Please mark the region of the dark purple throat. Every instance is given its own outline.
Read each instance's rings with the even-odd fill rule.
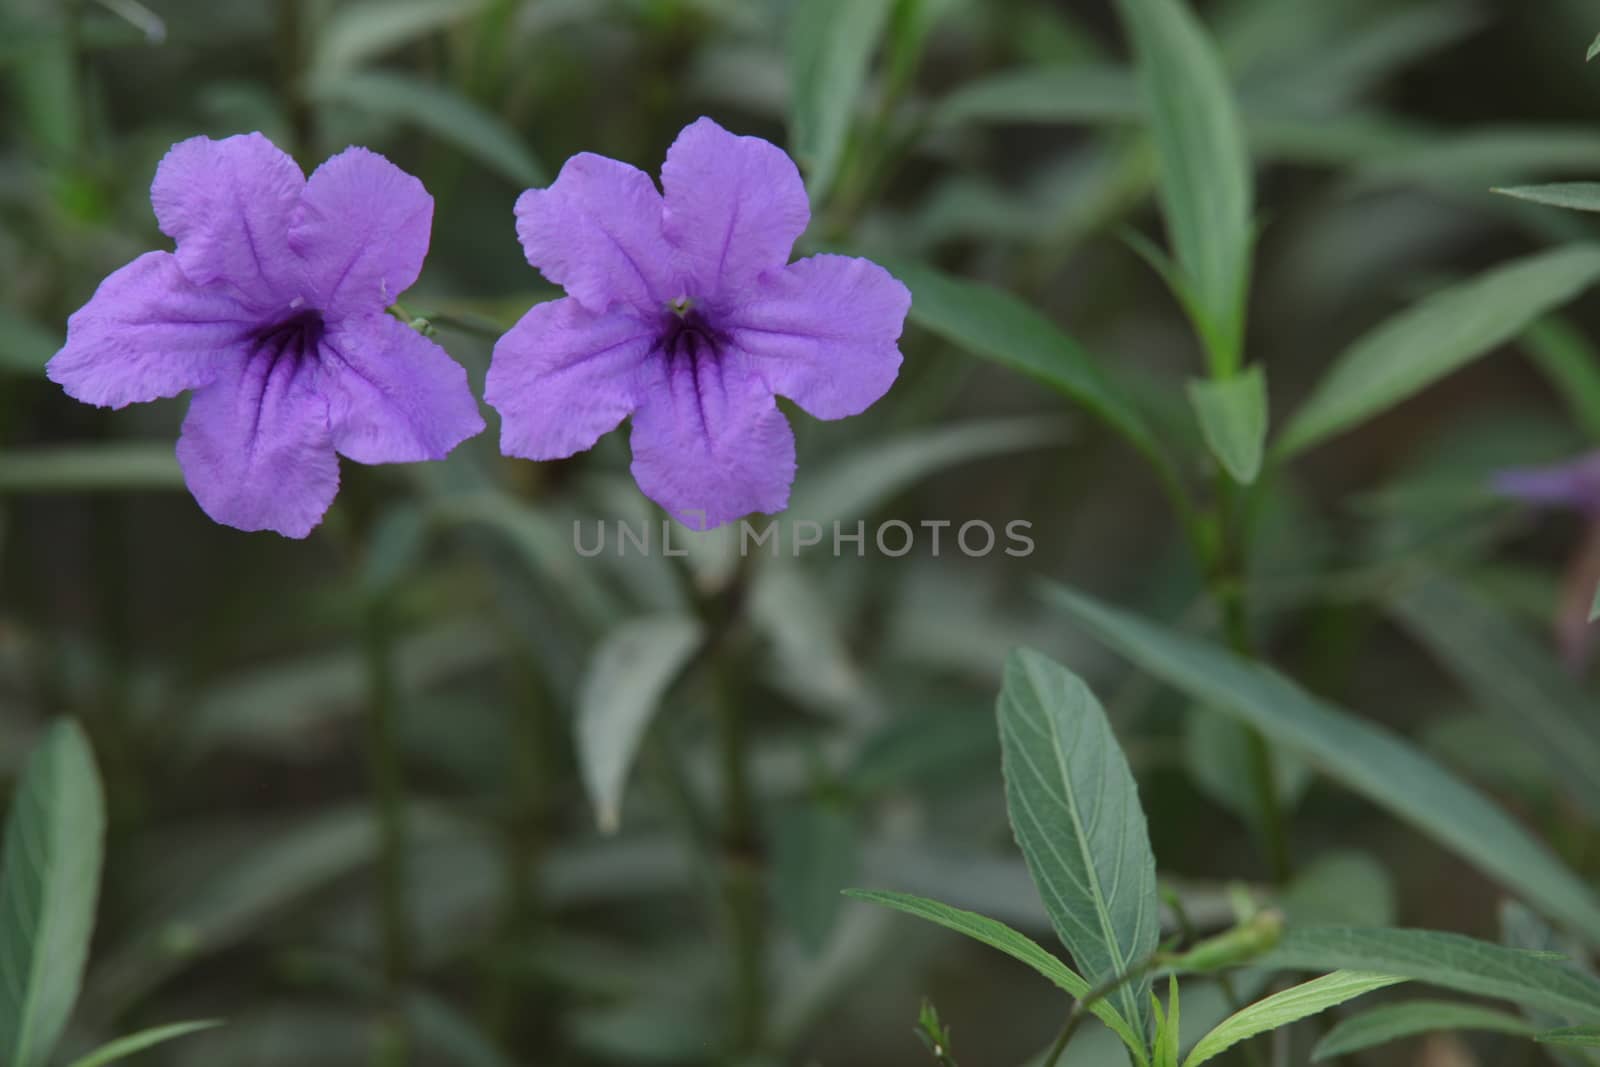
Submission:
[[[297,360],[314,356],[325,332],[325,323],[321,313],[313,309],[301,309],[275,323],[259,328],[254,335],[257,354],[268,356],[273,362],[286,357]]]
[[[656,343],[656,350],[661,352],[670,364],[682,360],[694,365],[705,359],[715,359],[719,353],[724,339],[701,311],[690,308],[682,311],[670,310],[663,316],[663,325]]]

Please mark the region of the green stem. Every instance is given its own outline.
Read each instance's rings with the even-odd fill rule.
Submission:
[[[315,115],[306,91],[305,82],[307,28],[305,24],[305,9],[303,0],[277,0],[276,32],[279,55],[280,89],[287,108],[292,154],[303,163],[311,159],[315,146]]]
[[[378,904],[382,933],[383,970],[394,1032],[382,1044],[381,1062],[389,1067],[399,1067],[408,1061],[405,1036],[398,1005],[410,973],[411,957],[409,912],[407,897],[407,851],[404,784],[395,721],[396,690],[392,658],[392,638],[384,604],[378,598],[367,609],[364,633],[369,682],[367,757],[373,807],[379,835],[378,882]]]
[[[1092,1008],[1128,983],[1139,979],[1167,958],[1164,952],[1157,950],[1125,971],[1101,983],[1074,1002],[1064,1026],[1039,1067],[1054,1067],[1077,1030],[1089,1014]]]
[[[754,804],[747,773],[746,724],[741,692],[731,669],[725,666],[718,680],[718,737],[722,780],[724,821],[722,836],[723,894],[731,955],[732,1001],[730,1040],[735,1059],[759,1052],[764,1042],[766,1021],[765,954],[765,923],[759,841],[756,832]]]

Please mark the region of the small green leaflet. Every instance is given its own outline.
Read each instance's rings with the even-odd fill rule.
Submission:
[[[958,909],[936,901],[903,893],[852,889],[844,891],[847,897],[888,907],[950,929],[994,948],[1029,966],[1076,1000],[1091,992],[1090,983],[1035,942],[1000,922],[974,912]],[[1090,1011],[1118,1035],[1134,1056],[1137,1067],[1150,1067],[1144,1040],[1108,1000],[1102,999],[1090,1006]]]
[[[1077,676],[1039,653],[1019,649],[1008,658],[998,708],[1008,812],[1015,836],[1056,932],[1086,978],[1097,985],[1134,971],[1156,951],[1160,930],[1154,859],[1133,776],[1096,698]],[[1150,981],[1142,979],[1124,982],[1109,998],[1140,1032],[1149,1030]]]
[[[1230,476],[1241,485],[1251,484],[1259,476],[1268,426],[1268,399],[1265,377],[1260,364],[1254,364],[1235,377],[1216,380],[1196,380],[1189,383],[1188,394],[1208,447]]]
[[[1338,971],[1268,997],[1242,1009],[1222,1022],[1196,1044],[1184,1062],[1184,1067],[1198,1067],[1240,1042],[1258,1034],[1279,1028],[1375,990],[1403,982],[1405,978],[1352,971]]]
[[[105,817],[102,788],[87,738],[75,722],[63,719],[51,727],[30,757],[9,809],[0,861],[0,1061],[8,1067],[43,1067],[48,1061],[78,997],[96,912],[102,860]]]
[[[79,1059],[72,1062],[68,1067],[98,1067],[124,1059],[136,1053],[165,1042],[190,1034],[222,1025],[221,1020],[203,1020],[170,1024],[150,1028],[110,1042]]]
[[[631,620],[615,628],[601,643],[588,667],[577,698],[577,749],[582,776],[602,831],[615,832],[620,826],[623,791],[639,746],[667,691],[703,642],[704,630],[696,618],[669,615]]]
[[[1326,1034],[1313,1049],[1313,1062],[1319,1062],[1424,1033],[1452,1030],[1469,1030],[1495,1032],[1531,1037],[1537,1029],[1523,1019],[1505,1012],[1459,1001],[1415,1000],[1376,1008],[1342,1021]]]
[[[1436,294],[1382,323],[1344,352],[1285,429],[1276,446],[1277,453],[1288,457],[1341,433],[1390,408],[1518,335],[1534,320],[1578,295],[1600,278],[1600,247],[1583,243],[1536,254],[1493,269]]]
[[[1545,205],[1590,212],[1600,212],[1600,182],[1568,182],[1499,188],[1492,190],[1500,194]]]
[[[1181,1021],[1179,988],[1176,975],[1171,973],[1168,977],[1168,998],[1169,1012],[1164,1014],[1158,998],[1152,993],[1152,1006],[1156,1027],[1156,1034],[1153,1050],[1153,1067],[1179,1067]]]

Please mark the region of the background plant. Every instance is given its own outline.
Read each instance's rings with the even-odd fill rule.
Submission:
[[[1587,5],[1273,0],[1046,3],[1042,0],[432,0],[197,4],[13,0],[0,15],[5,102],[0,177],[0,771],[79,749],[59,715],[82,720],[106,784],[107,850],[90,964],[53,1063],[115,1036],[191,1018],[228,1023],[140,1053],[150,1063],[1026,1062],[1073,1025],[1061,1062],[1303,1062],[1314,1054],[1405,1064],[1443,1055],[1590,1063],[1599,916],[1594,678],[1560,664],[1547,631],[1562,602],[1587,611],[1600,575],[1595,535],[1494,497],[1493,472],[1580,453],[1600,431],[1600,373],[1584,296],[1600,271],[1590,216],[1491,192],[1496,187],[1571,204],[1600,169]],[[66,316],[108,270],[158,241],[146,196],[155,161],[175,139],[259,128],[309,164],[350,142],[368,143],[423,178],[439,203],[427,272],[405,303],[481,384],[490,340],[547,291],[519,258],[509,204],[581,149],[652,166],[679,127],[701,113],[783,144],[802,162],[815,209],[809,248],[843,247],[888,261],[916,295],[901,382],[868,416],[804,429],[793,506],[784,520],[1032,521],[1032,558],[917,552],[901,560],[812,550],[742,561],[722,536],[694,538],[689,556],[576,556],[571,521],[659,519],[628,484],[619,440],[566,464],[508,464],[487,433],[438,466],[360,471],[317,538],[298,546],[211,527],[182,492],[170,451],[181,403],[106,418],[70,405],[41,378]],[[1029,966],[839,894],[854,886],[988,941]],[[0,960],[19,960],[37,926],[0,927]],[[12,792],[12,825],[32,811],[26,778]],[[1051,865],[1077,826],[1077,863]],[[78,810],[95,772],[77,759]],[[37,869],[7,856],[7,886]],[[0,1036],[22,1017],[0,999]]]

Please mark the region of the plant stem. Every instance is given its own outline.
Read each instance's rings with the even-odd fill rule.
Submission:
[[[383,1064],[396,1067],[407,1062],[406,1039],[397,1006],[410,972],[410,929],[407,896],[407,852],[404,785],[394,716],[396,691],[392,659],[392,639],[385,605],[380,596],[367,607],[364,638],[369,682],[367,757],[372,801],[379,835],[378,901],[382,933],[383,970],[390,1011],[394,1013],[395,1040],[384,1044]]]
[[[759,1051],[764,1041],[766,996],[765,981],[765,921],[761,869],[753,800],[748,780],[745,719],[740,690],[732,670],[725,664],[718,677],[718,736],[722,780],[724,823],[722,833],[723,892],[732,967],[731,1047],[736,1058]]]
[[[292,154],[303,163],[310,161],[315,145],[315,115],[306,92],[305,80],[307,27],[303,0],[277,0],[276,34],[280,59],[279,64],[280,88],[287,112],[290,129]]]

